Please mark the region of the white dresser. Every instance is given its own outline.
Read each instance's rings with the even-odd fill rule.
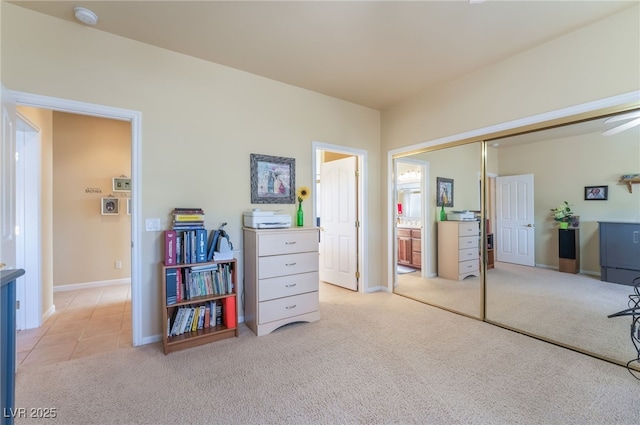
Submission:
[[[454,280],[461,280],[469,276],[479,276],[479,246],[480,230],[478,221],[444,221],[438,223],[438,276],[444,278]]]
[[[243,231],[245,312],[244,317],[246,325],[260,337],[286,324],[302,321],[310,322],[319,320],[319,278],[318,271],[319,257],[318,246],[319,229],[311,227],[298,227],[283,229],[257,229],[244,227]]]

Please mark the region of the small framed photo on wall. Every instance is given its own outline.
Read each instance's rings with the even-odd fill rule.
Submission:
[[[437,177],[437,206],[452,207],[454,206],[454,183],[453,179]]]
[[[119,215],[119,198],[106,197],[101,199],[101,211],[102,215]]]
[[[584,197],[585,200],[608,200],[608,186],[585,186]]]

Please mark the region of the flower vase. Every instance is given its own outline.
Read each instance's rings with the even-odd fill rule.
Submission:
[[[446,211],[444,209],[444,205],[442,205],[440,213],[440,221],[446,221],[447,219]]]
[[[559,222],[559,228],[562,229],[568,229],[569,223],[567,222]]]
[[[299,202],[299,206],[297,212],[297,219],[296,223],[298,227],[302,227],[304,224],[304,215],[302,207],[302,202]]]

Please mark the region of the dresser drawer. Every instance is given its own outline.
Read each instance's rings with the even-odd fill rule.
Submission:
[[[467,236],[463,237],[459,237],[458,249],[462,250],[463,249],[475,248],[477,249],[479,245],[479,240],[478,236]]]
[[[458,261],[460,262],[477,259],[479,258],[479,252],[477,248],[472,248],[468,249],[461,249],[459,252],[459,259]]]
[[[268,323],[274,321],[292,317],[319,310],[319,299],[317,291],[303,294],[261,302],[259,304],[259,324]]]
[[[478,271],[479,269],[479,261],[477,260],[471,260],[467,261],[463,261],[459,263],[459,268],[458,266],[459,274],[461,274]]]
[[[318,272],[310,272],[312,273],[297,274],[266,279],[259,280],[258,285],[258,296],[260,302],[278,298],[286,297],[303,293],[318,291],[319,285],[319,279]]]
[[[260,256],[265,256],[314,251],[317,253],[318,249],[318,231],[292,231],[290,232],[281,232],[270,234],[260,234],[258,241],[258,251]]]
[[[280,255],[264,257],[259,257],[258,262],[258,268],[259,272],[258,279],[263,279],[294,274],[313,272],[318,270],[319,256],[317,252],[308,252],[296,254]]]
[[[474,236],[479,237],[479,221],[473,221],[471,222],[463,222],[459,223],[459,227],[458,229],[460,237],[467,236]]]

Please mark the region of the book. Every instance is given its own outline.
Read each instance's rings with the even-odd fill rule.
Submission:
[[[173,336],[178,335],[180,325],[182,321],[184,315],[184,311],[185,309],[181,307],[182,308],[178,308],[175,314],[173,319],[173,323],[170,329],[171,329],[169,336]]]
[[[176,253],[176,230],[164,230],[164,248],[165,252],[164,259],[164,263],[166,266],[175,265],[177,260]]]
[[[166,296],[166,305],[172,305],[178,302],[177,296],[178,278],[178,270],[173,268],[169,268],[165,270]]]
[[[184,222],[204,222],[204,215],[202,214],[173,214],[173,218],[174,222],[179,222],[177,223]]]
[[[235,297],[228,297],[223,300],[224,304],[223,311],[223,323],[225,327],[230,328],[236,328],[236,314]]]
[[[204,215],[204,210],[201,208],[181,207],[177,207],[173,209],[173,214],[187,214],[185,215],[195,214]]]
[[[196,244],[196,262],[207,262],[207,232],[204,228],[195,230]]]

